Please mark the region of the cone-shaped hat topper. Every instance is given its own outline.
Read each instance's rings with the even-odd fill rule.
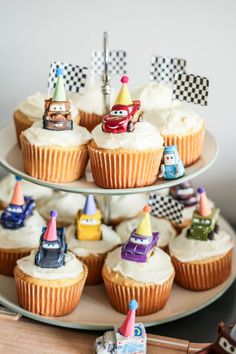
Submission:
[[[57,211],[53,210],[50,214],[51,218],[49,222],[48,221],[48,225],[43,237],[44,240],[49,241],[56,241],[57,239],[57,230],[56,225]]]
[[[16,182],[13,193],[12,198],[10,204],[12,204],[16,205],[21,206],[25,204],[22,188],[21,182],[21,178],[17,176],[16,177]]]
[[[121,79],[122,86],[118,95],[116,99],[115,104],[127,105],[131,105],[133,103],[128,89],[127,84],[129,80],[130,79],[126,76],[123,76]]]
[[[63,69],[61,68],[57,68],[56,71],[57,82],[56,85],[53,97],[53,101],[58,101],[58,102],[62,101],[66,101],[66,96],[63,79]]]
[[[199,210],[198,211],[201,216],[206,217],[212,214],[210,213],[212,212],[210,207],[209,204],[206,194],[205,189],[201,187],[202,188],[198,188],[198,190],[197,190],[200,196],[199,206]]]
[[[96,214],[97,210],[96,204],[94,198],[94,196],[92,195],[88,195],[86,199],[85,206],[84,204],[83,214],[89,215],[93,215]]]
[[[144,215],[144,216],[140,223],[135,232],[137,235],[146,236],[152,236],[152,231],[151,227],[150,214],[151,208],[149,205],[145,205],[144,209],[143,207]]]
[[[136,300],[131,300],[129,304],[129,311],[127,315],[120,328],[120,332],[123,336],[127,337],[131,337],[135,335],[134,326],[135,328],[135,312],[138,307],[138,304]]]

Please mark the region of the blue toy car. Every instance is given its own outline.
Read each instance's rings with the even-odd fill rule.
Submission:
[[[53,241],[44,240],[44,234],[47,228],[43,226],[42,233],[40,239],[40,245],[38,250],[35,256],[35,264],[40,267],[43,268],[58,268],[64,265],[65,261],[65,254],[67,251],[67,246],[65,236],[65,230],[62,226],[62,228],[57,228],[57,240]]]
[[[17,205],[11,204],[5,208],[1,215],[0,221],[2,226],[3,227],[9,229],[17,229],[24,226],[25,224],[25,220],[32,215],[34,209],[36,204],[32,197],[26,196],[24,198],[25,204],[21,206]]]

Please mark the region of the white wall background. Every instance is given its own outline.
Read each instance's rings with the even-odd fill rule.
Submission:
[[[205,116],[207,126],[217,139],[220,149],[218,160],[210,170],[196,180],[196,184],[204,185],[210,195],[222,209],[222,213],[232,222],[236,222],[235,214],[236,184],[236,154],[235,113],[236,89],[236,52],[235,48],[236,30],[236,0],[228,0],[116,0],[85,0],[43,0],[39,1],[25,0],[1,0],[0,19],[0,81],[1,85],[0,106],[0,126],[6,125],[12,118],[12,113],[17,103],[38,90],[45,91],[46,87],[49,64],[53,59],[88,65],[91,49],[100,48],[103,30],[108,30],[110,47],[128,50],[129,75],[135,86],[147,83],[150,58],[153,53],[186,58],[188,62],[188,71],[210,78],[210,92],[209,107],[201,109],[194,107]]]

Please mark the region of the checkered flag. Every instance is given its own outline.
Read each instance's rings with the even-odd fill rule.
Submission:
[[[58,62],[60,61],[58,61],[51,62],[50,67],[48,82],[48,88],[52,89],[55,88],[57,80],[56,73],[56,69],[60,67],[64,69],[63,75],[65,90],[68,91],[80,93],[83,93],[85,87],[88,70],[88,68],[86,67],[81,67],[77,65],[73,65],[68,63]]]
[[[110,75],[115,75],[119,76],[127,73],[127,54],[125,51],[121,50],[113,50],[109,52],[108,66],[109,74]],[[91,52],[90,68],[92,73],[98,75],[102,76],[104,72],[104,53],[101,51],[95,50]]]
[[[199,104],[203,106],[207,105],[208,96],[209,82],[207,78],[184,73],[177,73],[174,78],[173,87],[173,94],[172,98],[177,99],[181,101],[185,101],[190,102],[195,104]]]
[[[151,209],[151,214],[157,217],[164,217],[176,223],[176,224],[180,224],[182,221],[182,216],[183,218],[182,212],[184,208],[184,205],[175,200],[170,196],[166,196],[160,195],[156,193],[151,193],[149,197],[149,205],[151,206],[152,210]]]
[[[185,72],[186,64],[186,60],[184,59],[159,56],[153,56],[151,60],[151,63],[149,79],[150,81],[167,82],[173,82],[174,76],[177,72],[181,72],[181,73]]]

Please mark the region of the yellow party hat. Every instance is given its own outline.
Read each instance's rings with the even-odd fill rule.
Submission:
[[[127,84],[129,80],[127,76],[123,76],[121,79],[122,86],[118,95],[116,99],[115,104],[126,105],[131,105],[133,103],[128,89]]]
[[[135,232],[137,235],[144,236],[152,236],[152,232],[150,218],[150,214],[151,207],[147,205],[146,205],[143,210],[144,212],[144,216],[142,220],[137,228]]]

